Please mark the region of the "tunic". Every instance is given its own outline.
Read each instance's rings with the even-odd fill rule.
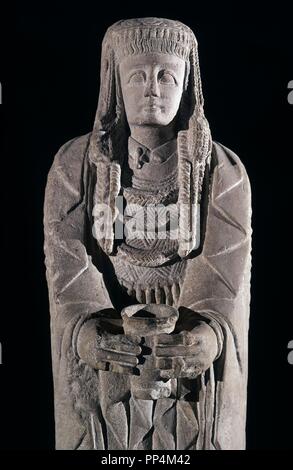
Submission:
[[[127,238],[115,256],[108,257],[100,252],[91,232],[91,208],[93,170],[88,159],[89,134],[69,141],[57,153],[48,177],[44,210],[46,264],[50,304],[56,427],[56,448],[61,449],[162,449],[166,450],[217,449],[245,449],[246,394],[247,380],[247,347],[249,304],[251,233],[250,185],[244,167],[237,156],[221,144],[213,142],[211,173],[209,177],[201,248],[184,261],[173,258],[171,249],[164,254],[163,265],[170,257],[168,267],[156,268],[133,263]],[[112,372],[93,370],[78,357],[76,345],[79,330],[87,320],[113,309],[118,310],[131,303],[151,300],[175,305],[183,315],[192,312],[207,321],[214,330],[221,345],[221,353],[209,370],[192,380],[182,379],[175,382],[174,393],[170,398],[155,400],[134,400],[130,392],[129,376]],[[138,196],[139,188],[124,188],[127,203]],[[132,240],[131,249],[140,248],[138,240]],[[176,177],[172,183],[176,202]],[[133,264],[131,271],[126,267],[130,259]],[[155,256],[151,262],[160,262],[160,256]],[[153,280],[150,272],[160,271]]]

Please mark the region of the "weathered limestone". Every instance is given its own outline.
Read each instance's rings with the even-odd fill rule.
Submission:
[[[177,21],[153,18],[119,21],[109,28],[103,41],[100,95],[93,132],[64,144],[56,155],[48,177],[44,206],[45,248],[51,319],[52,352],[55,396],[56,447],[60,449],[153,449],[180,450],[245,448],[247,361],[250,286],[251,206],[249,181],[242,163],[234,153],[212,139],[204,111],[196,40],[192,30]]]

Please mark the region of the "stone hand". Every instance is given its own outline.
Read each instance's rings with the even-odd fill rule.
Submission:
[[[135,374],[138,372],[136,367],[139,362],[138,356],[141,354],[141,348],[139,345],[141,337],[132,335],[131,337],[127,336],[123,333],[110,332],[105,330],[99,318],[95,318],[88,321],[83,325],[79,333],[77,343],[77,351],[80,358],[94,369],[105,370],[126,374]]]
[[[218,344],[216,335],[211,327],[202,320],[190,331],[184,330],[176,334],[161,334],[157,336],[156,357],[156,367],[161,370],[161,375],[162,379],[180,378],[194,378],[209,368],[212,364],[217,355],[218,349]]]

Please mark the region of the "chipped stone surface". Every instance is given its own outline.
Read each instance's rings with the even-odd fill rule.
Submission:
[[[62,146],[55,158],[48,176],[44,207],[45,253],[50,305],[52,350],[55,400],[56,444],[57,449],[159,450],[244,449],[245,441],[248,336],[250,291],[251,207],[250,185],[244,166],[231,150],[212,140],[207,120],[204,115],[196,40],[191,30],[177,21],[153,18],[119,21],[107,31],[103,44],[101,64],[101,87],[95,123],[92,133],[73,139]],[[152,216],[152,230],[145,226],[133,236],[128,224],[137,215],[134,205],[139,206],[140,221]],[[118,196],[123,196],[125,207],[122,223],[123,239],[117,239],[117,223],[120,219],[116,205]],[[98,235],[101,203],[109,209],[102,236]],[[178,210],[178,236],[173,239],[174,208]],[[165,239],[157,234],[165,231]]]

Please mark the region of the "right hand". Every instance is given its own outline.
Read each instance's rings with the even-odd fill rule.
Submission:
[[[114,334],[102,329],[98,317],[87,321],[81,328],[77,341],[77,350],[79,357],[91,367],[96,369],[127,374],[137,374],[139,369],[135,369],[139,362],[139,356],[142,350],[139,344],[141,340],[140,336],[133,336],[129,337],[124,334]]]

